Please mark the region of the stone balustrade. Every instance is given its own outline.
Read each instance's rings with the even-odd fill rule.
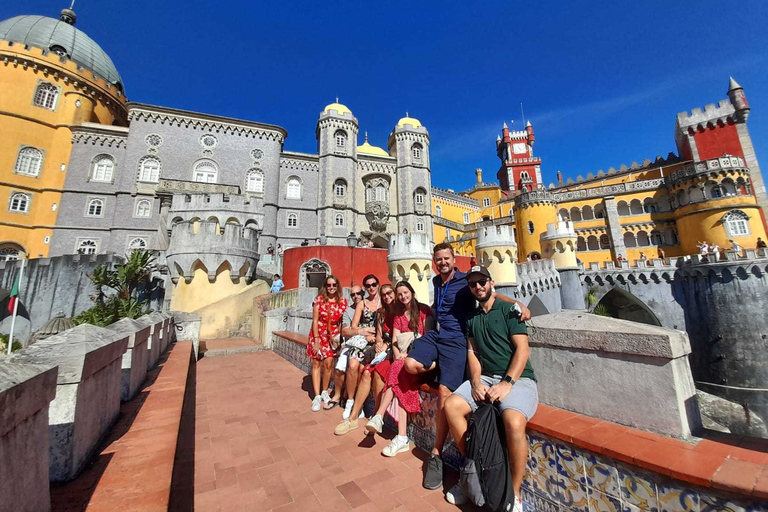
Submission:
[[[119,414],[121,400],[126,401],[135,395],[146,379],[147,371],[155,366],[158,358],[175,338],[173,313],[153,313],[134,320],[124,319],[106,328],[89,325],[80,325],[57,335],[47,338],[0,360],[0,475],[0,511],[50,511],[49,482],[63,482],[73,479],[83,469]]]

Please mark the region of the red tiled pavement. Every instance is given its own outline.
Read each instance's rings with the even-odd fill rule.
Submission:
[[[195,471],[195,511],[273,511],[280,512],[321,510],[400,511],[459,510],[444,500],[444,490],[429,491],[421,488],[423,452],[401,454],[394,458],[382,457],[379,452],[390,441],[379,436],[367,439],[363,428],[344,436],[335,436],[332,431],[340,418],[341,410],[310,412],[311,403],[307,392],[308,376],[271,351],[199,360],[197,367],[197,379]],[[446,481],[446,488],[455,483],[455,474],[452,481]]]

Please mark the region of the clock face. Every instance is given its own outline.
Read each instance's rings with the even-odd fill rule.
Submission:
[[[523,154],[527,152],[526,144],[524,143],[517,143],[513,144],[513,152],[516,154]]]

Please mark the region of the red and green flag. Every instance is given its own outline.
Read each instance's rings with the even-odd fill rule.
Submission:
[[[29,319],[29,315],[26,309],[19,299],[19,276],[17,276],[14,282],[12,289],[7,297],[3,300],[1,309],[0,310],[0,320],[4,319],[13,315],[13,313],[16,302],[18,302],[17,315]]]

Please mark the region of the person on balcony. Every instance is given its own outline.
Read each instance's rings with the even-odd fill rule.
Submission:
[[[270,291],[272,293],[277,293],[281,291],[284,287],[284,284],[279,274],[274,274],[273,279],[272,286],[271,284]]]

